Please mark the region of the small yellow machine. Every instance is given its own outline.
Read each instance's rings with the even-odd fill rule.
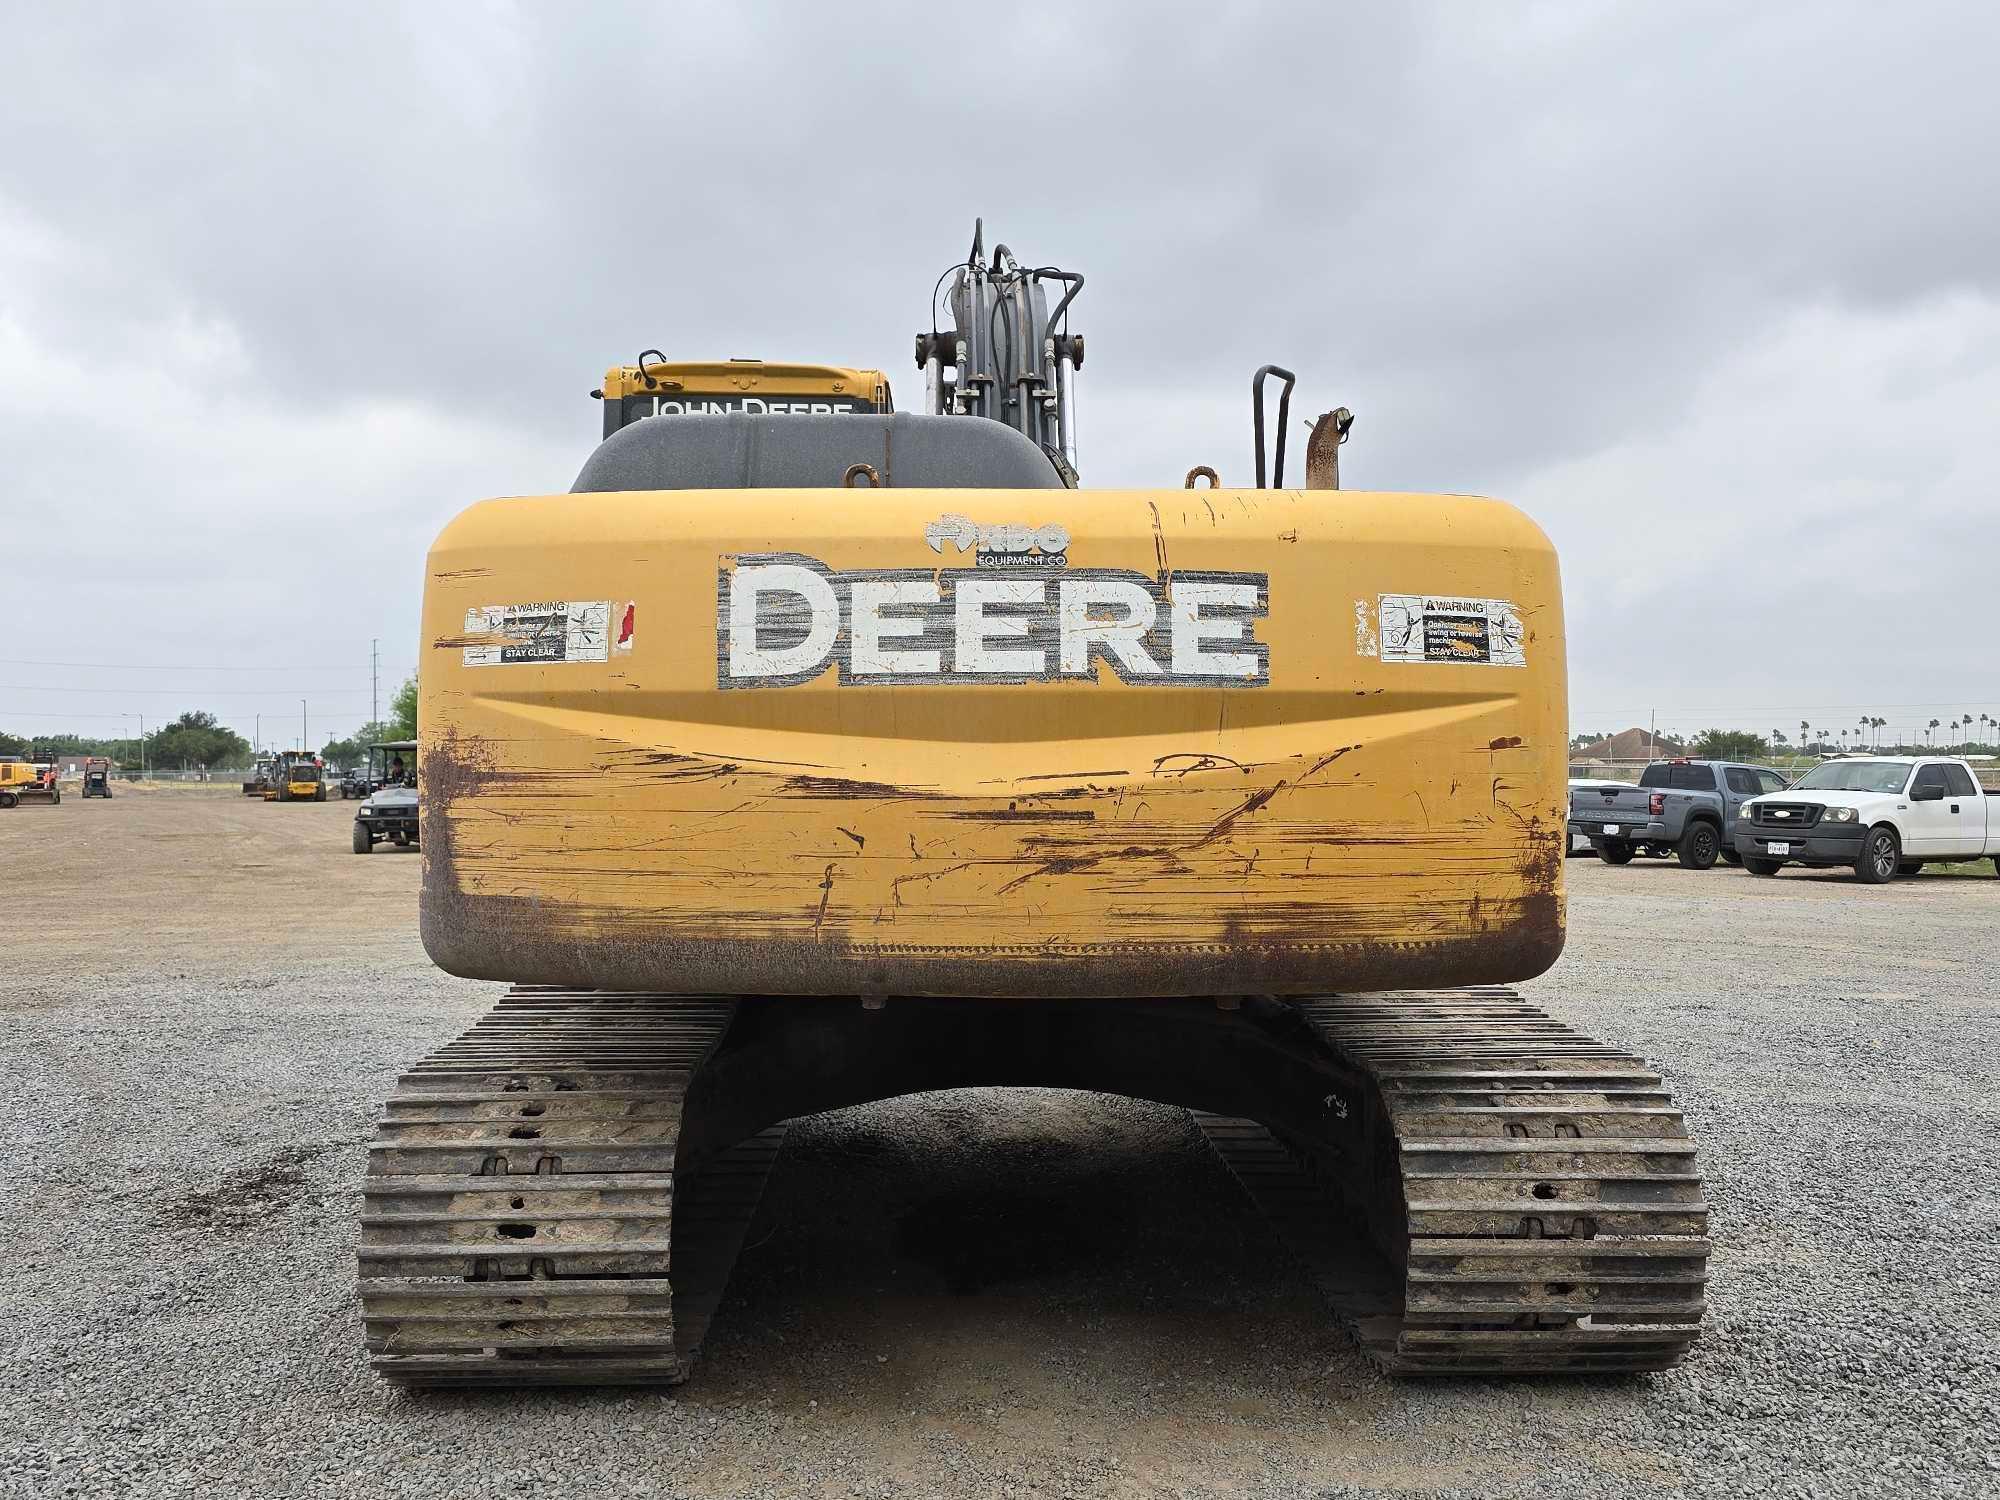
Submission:
[[[293,763],[288,769],[279,800],[298,801],[302,800],[325,801],[326,795],[322,775],[322,767],[313,760],[301,760]]]
[[[294,801],[325,801],[325,791],[322,768],[315,757],[307,753],[287,751],[282,753],[261,790],[262,800],[283,802]]]
[[[24,800],[44,800],[56,805],[61,799],[61,792],[53,764],[33,762],[19,757],[0,758],[0,808],[13,808]]]
[[[1561,585],[1549,540],[1512,506],[1476,497],[1335,490],[1344,408],[1316,423],[1303,490],[1283,484],[1291,375],[1269,366],[1254,381],[1256,486],[1091,491],[1074,488],[1074,273],[1028,268],[980,239],[950,278],[953,332],[919,335],[924,412],[665,412],[612,429],[568,494],[484,501],[446,526],[427,563],[419,724],[425,807],[421,933],[432,958],[451,973],[521,985],[474,1029],[407,1073],[370,1156],[359,1270],[369,1346],[383,1375],[409,1384],[621,1383],[685,1379],[788,1116],[923,1090],[1000,1083],[1095,1089],[1186,1105],[1246,1187],[1317,1264],[1351,1267],[1327,1291],[1359,1342],[1390,1372],[1635,1371],[1673,1364],[1701,1320],[1707,1216],[1687,1134],[1655,1071],[1491,986],[1541,974],[1562,950],[1567,734]],[[1262,435],[1265,376],[1283,378],[1271,485]]]

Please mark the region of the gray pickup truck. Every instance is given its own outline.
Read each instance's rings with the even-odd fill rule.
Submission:
[[[1609,864],[1626,865],[1638,852],[1662,858],[1672,852],[1684,867],[1705,871],[1721,856],[1735,863],[1740,858],[1724,831],[1733,829],[1741,803],[1750,798],[1786,789],[1786,780],[1776,772],[1756,766],[1710,761],[1678,759],[1653,763],[1644,769],[1637,786],[1579,788],[1571,792],[1570,830],[1587,838],[1602,860]]]

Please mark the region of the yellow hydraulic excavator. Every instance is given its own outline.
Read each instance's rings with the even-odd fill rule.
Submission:
[[[1344,408],[1314,424],[1303,490],[1283,480],[1292,375],[1267,366],[1253,384],[1256,486],[1095,491],[1075,487],[1076,273],[1026,265],[978,236],[947,275],[951,328],[918,335],[924,409],[896,414],[875,371],[757,366],[790,410],[727,405],[718,369],[647,360],[603,388],[608,434],[567,494],[484,501],[450,522],[430,552],[422,620],[423,941],[442,968],[515,986],[479,1024],[404,1075],[370,1155],[359,1265],[369,1350],[384,1377],[415,1385],[668,1382],[686,1378],[789,1117],[915,1091],[1011,1083],[1100,1090],[1180,1104],[1321,1276],[1334,1310],[1392,1373],[1653,1370],[1676,1362],[1698,1331],[1708,1242],[1693,1148],[1656,1071],[1494,987],[1544,972],[1564,943],[1565,642],[1555,553],[1528,518],[1493,499],[1337,490]],[[643,379],[723,407],[644,407]],[[1264,385],[1283,381],[1268,484]]]

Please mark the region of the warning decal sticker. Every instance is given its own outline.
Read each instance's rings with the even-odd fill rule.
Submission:
[[[603,600],[546,602],[483,606],[466,611],[465,636],[489,638],[463,647],[463,663],[467,666],[609,661],[612,602]]]
[[[1400,663],[1451,663],[1525,667],[1524,630],[1516,607],[1508,601],[1482,598],[1383,594],[1379,596],[1379,660]]]

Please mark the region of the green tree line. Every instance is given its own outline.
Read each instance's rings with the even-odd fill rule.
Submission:
[[[213,713],[192,710],[144,736],[143,763],[149,766],[180,769],[206,769],[248,765],[254,754],[252,746],[239,733],[221,724]],[[80,756],[103,756],[128,769],[142,764],[141,741],[133,736],[101,737],[66,732],[26,736],[0,731],[0,755],[53,759]],[[360,762],[368,745],[379,741],[415,738],[417,687],[414,675],[392,696],[390,718],[365,725],[351,737],[329,740],[319,753],[330,763],[343,766]]]
[[[221,724],[215,715],[204,711],[190,711],[143,737],[144,760],[148,765],[186,769],[204,769],[245,763],[251,758],[251,746],[240,734]],[[67,733],[26,737],[0,731],[0,754],[52,759],[75,756],[104,756],[125,767],[137,767],[141,761],[141,741],[135,737],[97,737]]]

